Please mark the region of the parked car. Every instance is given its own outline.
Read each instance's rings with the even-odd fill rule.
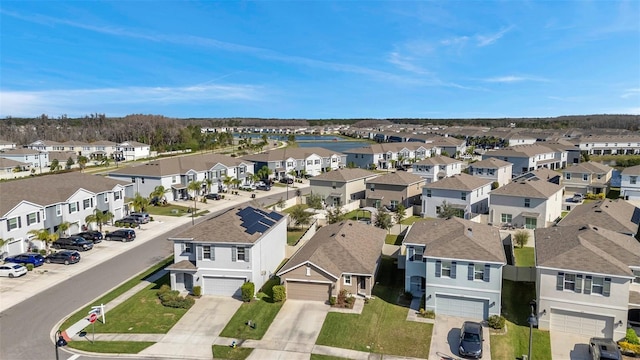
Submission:
[[[87,251],[93,249],[93,242],[82,237],[78,236],[73,236],[66,238],[61,238],[57,240],[52,243],[52,247],[56,249],[65,249],[83,251]]]
[[[287,184],[292,184],[294,183],[294,179],[290,177],[284,177],[279,180],[280,183]]]
[[[79,236],[91,241],[95,244],[101,242],[103,238],[103,234],[99,231],[87,231],[79,233],[72,235],[73,236]]]
[[[19,264],[13,263],[6,263],[0,265],[0,276],[8,277],[10,278],[19,277],[24,275],[28,272],[27,268]]]
[[[597,338],[595,337],[590,339],[589,344],[589,352],[593,360],[622,360],[622,355],[620,350],[617,344],[610,338]]]
[[[150,216],[148,213],[144,212],[134,212],[128,215],[130,217],[137,220],[139,224],[145,224],[150,222]]]
[[[11,263],[24,264],[31,264],[35,267],[41,266],[44,262],[44,258],[42,255],[35,253],[25,253],[5,258],[5,262]]]
[[[44,259],[48,263],[57,263],[67,265],[76,263],[80,261],[80,254],[76,251],[65,250],[50,254]]]
[[[465,321],[460,330],[459,355],[463,357],[468,357],[480,359],[483,355],[482,349],[483,345],[483,331],[482,324],[470,321]]]
[[[105,235],[105,240],[118,240],[124,242],[128,241],[132,241],[135,239],[136,235],[134,230],[130,229],[118,229]]]
[[[125,226],[127,225],[132,226],[137,226],[141,224],[137,218],[130,217],[126,217],[116,221],[115,224],[118,226]]]
[[[211,194],[205,194],[205,198],[211,200],[220,200],[221,198],[222,197],[218,194],[209,193]]]
[[[581,194],[579,193],[575,193],[572,198],[572,202],[578,203],[582,201],[584,198],[585,197]]]
[[[271,189],[272,188],[268,185],[263,183],[264,184],[258,184],[256,187],[256,189],[266,191],[270,191]]]

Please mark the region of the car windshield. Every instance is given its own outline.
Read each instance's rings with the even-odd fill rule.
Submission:
[[[11,267],[14,269],[20,269],[22,266],[18,264],[14,265]]]
[[[480,342],[480,338],[478,334],[470,333],[466,332],[465,334],[464,332],[463,340],[467,342],[479,343]]]

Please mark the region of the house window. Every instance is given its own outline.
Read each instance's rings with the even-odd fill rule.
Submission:
[[[495,175],[495,169],[488,169],[487,171],[488,175],[492,176]]]
[[[40,221],[40,214],[39,212],[35,212],[27,215],[27,226],[28,226],[35,223],[39,223]]]
[[[604,284],[604,278],[600,277],[593,277],[592,280],[591,293],[594,294],[598,294],[602,295],[603,294]]]
[[[564,290],[568,290],[575,291],[575,286],[576,278],[575,274],[565,274],[564,277]]]
[[[602,177],[602,174],[597,174],[597,178],[599,181]]]
[[[7,230],[10,231],[21,227],[21,222],[20,217],[15,217],[7,220]]]
[[[475,264],[474,267],[474,280],[484,280],[484,265],[480,264]]]
[[[635,277],[633,281],[634,283],[639,284],[640,284],[640,270],[633,270],[633,274]]]
[[[445,261],[446,262],[442,262],[442,264],[441,273],[442,277],[451,277],[451,262]]]
[[[103,201],[106,203],[108,203],[108,194],[105,193],[104,196]]]
[[[322,162],[319,160],[315,160],[314,163],[316,165],[318,165]]]
[[[88,209],[86,208],[92,207],[92,200],[91,198],[89,199],[84,199],[83,202],[83,209]]]
[[[504,223],[511,223],[512,221],[512,214],[503,214],[505,213],[501,214],[501,222]]]
[[[120,200],[122,195],[121,196],[121,191],[117,191],[115,192],[114,193],[114,200]]]
[[[207,246],[203,246],[203,258],[209,260],[213,260],[212,254],[212,250],[210,245],[205,245]]]
[[[306,164],[309,165],[313,165],[313,160],[307,160]]]
[[[394,209],[397,207],[399,202],[396,200],[392,200],[390,203],[391,208]]]
[[[78,211],[78,203],[76,202],[72,202],[74,203],[69,203],[69,213],[73,213]]]
[[[178,177],[174,176],[172,178],[172,183],[176,183],[177,182],[177,178]]]
[[[352,283],[352,279],[351,275],[344,275],[344,285],[349,285],[349,287]]]
[[[370,184],[370,191],[375,191],[375,184]]]
[[[237,261],[246,261],[246,249],[243,247],[238,247],[237,250]]]
[[[336,182],[332,182],[332,188],[335,189],[336,189]]]
[[[588,181],[589,175],[587,174],[583,174],[583,181]]]
[[[427,189],[426,191],[426,195],[428,198],[432,197],[431,189]]]
[[[62,209],[61,205],[56,205],[56,216],[60,217],[62,213]]]
[[[192,244],[190,243],[183,243],[182,250],[183,253],[191,253],[192,251]]]
[[[466,200],[467,196],[466,192],[461,192],[461,200]]]
[[[634,186],[637,182],[637,176],[630,176],[630,184],[634,184]]]
[[[525,198],[524,201],[524,207],[526,208],[530,208],[530,202],[531,202],[529,198]]]

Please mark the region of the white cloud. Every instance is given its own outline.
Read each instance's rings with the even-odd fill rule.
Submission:
[[[496,83],[512,83],[528,81],[539,82],[548,82],[549,80],[547,79],[531,76],[505,75],[507,76],[502,76],[483,79],[483,81],[487,82]]]
[[[470,37],[466,36],[457,36],[459,37],[454,37],[441,40],[440,44],[447,46],[462,46],[466,44]]]
[[[630,89],[626,89],[622,95],[621,96],[621,97],[626,99],[627,98],[633,97],[640,96],[640,88],[634,88]]]
[[[424,75],[430,75],[429,71],[415,64],[413,58],[404,56],[397,52],[393,52],[389,54],[388,61],[403,70],[414,73]]]
[[[504,28],[497,32],[497,33],[486,35],[480,35],[478,34],[474,36],[477,41],[477,45],[478,47],[482,47],[493,44],[494,43],[501,38],[507,33],[513,29],[513,25],[508,27]]]

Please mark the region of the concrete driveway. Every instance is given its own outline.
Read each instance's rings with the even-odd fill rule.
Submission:
[[[460,333],[460,328],[464,321],[478,321],[476,320],[440,315],[436,315],[431,341],[429,359],[458,359],[458,352]],[[490,336],[488,326],[483,327],[483,336],[484,340],[483,347],[483,360],[491,360],[490,343]]]
[[[183,316],[159,342],[142,351],[140,355],[160,356],[170,358],[201,357],[210,358],[212,344],[243,302],[229,297],[203,296],[195,302],[194,306]]]
[[[559,359],[582,360],[590,360],[591,358],[589,352],[589,336],[572,334],[554,331],[550,332],[552,359]]]
[[[330,307],[328,305],[315,301],[287,300],[270,326],[262,340],[257,344],[256,348],[251,354],[250,359],[264,359],[268,358],[279,359],[308,359],[311,353]]]

